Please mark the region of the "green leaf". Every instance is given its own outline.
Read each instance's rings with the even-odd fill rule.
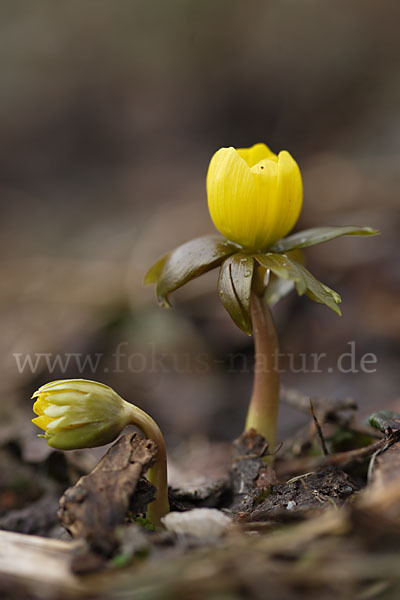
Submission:
[[[162,259],[151,268],[149,273],[152,280],[158,273],[158,278],[156,291],[159,302],[163,306],[169,306],[168,295],[188,282],[206,272],[211,270],[221,264],[226,257],[238,251],[238,246],[222,237],[214,235],[208,235],[190,241],[180,246],[174,250],[165,257],[165,262],[160,266]]]
[[[376,235],[380,233],[378,230],[368,227],[348,226],[344,226],[340,227],[321,227],[313,228],[296,233],[280,240],[269,249],[272,252],[285,252],[294,249],[307,247],[326,242],[341,236],[350,235]]]
[[[303,274],[298,268],[298,264],[291,260],[286,256],[281,254],[268,253],[264,254],[257,254],[253,256],[260,264],[273,272],[276,276],[285,280],[293,281],[299,295],[303,295],[307,289],[307,284]]]
[[[254,260],[253,256],[237,253],[225,260],[221,266],[218,283],[218,294],[224,306],[237,326],[249,335],[252,333],[252,327],[250,305],[251,286],[254,267]]]
[[[160,277],[166,262],[170,254],[171,253],[167,253],[159,259],[152,266],[145,275],[144,282],[145,285],[157,283]]]
[[[330,308],[340,316],[341,316],[341,311],[338,305],[341,301],[340,295],[336,292],[318,280],[302,265],[293,261],[291,261],[303,275],[306,282],[307,289],[306,293],[309,298],[318,303],[324,304]]]
[[[271,307],[275,305],[282,299],[294,290],[295,286],[294,282],[290,280],[286,280],[275,276],[276,275],[271,275],[270,280],[267,286],[265,294],[265,298],[267,302]]]

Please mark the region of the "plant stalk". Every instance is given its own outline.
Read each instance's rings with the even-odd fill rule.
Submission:
[[[277,361],[279,352],[278,339],[270,308],[266,302],[260,294],[260,287],[256,279],[251,292],[251,312],[255,350],[255,361],[253,389],[246,421],[245,430],[253,428],[265,438],[269,445],[270,454],[274,451],[276,439],[276,429],[279,405],[280,389],[280,379]]]
[[[158,450],[154,466],[148,471],[147,478],[156,488],[156,498],[153,502],[149,504],[146,516],[155,526],[162,526],[161,517],[165,516],[170,510],[168,495],[167,462],[167,457],[165,441],[160,429],[155,421],[146,413],[136,406],[130,405],[130,420],[131,424],[139,428],[145,437],[154,441],[157,445]]]

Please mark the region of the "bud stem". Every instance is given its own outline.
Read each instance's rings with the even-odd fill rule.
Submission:
[[[148,472],[148,479],[156,488],[156,499],[149,505],[146,517],[156,526],[161,526],[161,518],[170,511],[168,496],[167,465],[167,458],[165,441],[160,429],[155,421],[146,413],[134,405],[130,405],[130,423],[139,428],[145,437],[154,441],[157,445],[158,450],[155,464]]]
[[[246,421],[245,430],[253,428],[267,440],[271,454],[274,450],[276,438],[276,428],[279,404],[280,381],[277,361],[279,350],[277,335],[270,308],[260,294],[259,275],[253,280],[254,284],[251,293],[251,312],[255,349],[255,360],[253,389]]]

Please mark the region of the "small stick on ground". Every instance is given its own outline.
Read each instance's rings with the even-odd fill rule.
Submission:
[[[321,427],[316,416],[311,398],[310,397],[309,401],[311,412],[314,422],[316,429],[321,445],[323,452],[325,456],[328,456],[329,454],[324,438]]]
[[[314,397],[313,400],[315,406],[318,411],[325,413],[329,416],[333,415],[341,411],[353,411],[357,409],[357,403],[351,398],[334,398]],[[281,386],[281,400],[287,405],[304,413],[308,413],[310,397],[295,389],[284,386]]]

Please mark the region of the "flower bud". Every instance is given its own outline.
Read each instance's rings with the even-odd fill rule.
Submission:
[[[207,190],[209,211],[215,226],[227,239],[249,249],[263,251],[282,238],[293,228],[300,214],[303,196],[302,181],[298,165],[288,152],[282,150],[277,156],[264,144],[256,144],[250,148],[236,149],[232,147],[219,149],[211,159],[207,176]]]
[[[79,379],[75,380],[60,380],[47,383],[34,393],[32,398],[37,398],[32,409],[38,416],[31,421],[45,431],[44,438],[46,438],[49,446],[62,450],[66,450],[100,446],[114,441],[131,420],[132,406],[121,398],[116,392],[106,385],[92,381]]]

